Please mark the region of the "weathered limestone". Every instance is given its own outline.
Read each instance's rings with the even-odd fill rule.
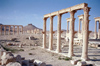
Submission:
[[[81,39],[83,38],[83,31],[82,33],[83,29],[83,25],[84,15],[80,15],[78,16],[79,18],[79,27],[78,34],[78,38]],[[81,26],[80,27],[80,25],[81,25]],[[80,28],[81,28],[81,29],[80,30]]]
[[[7,66],[22,66],[20,63],[16,62],[11,62],[6,65]]]
[[[2,24],[1,26],[1,29],[0,32],[2,36]]]
[[[17,34],[19,34],[19,26],[17,26]]]
[[[6,26],[4,26],[4,35],[6,35]]]
[[[65,19],[67,20],[67,33],[69,33],[69,26],[70,18]]]
[[[59,14],[59,11],[57,17],[58,15],[58,22],[57,35],[57,47],[56,51],[57,53],[61,52],[61,18],[62,14]]]
[[[70,18],[65,19],[67,20],[67,28],[66,37],[66,41],[69,41],[69,26]]]
[[[80,62],[77,62],[77,66],[86,66],[88,64],[84,61]]]
[[[15,62],[15,59],[12,53],[10,52],[3,52],[3,54],[1,58],[2,60],[2,65],[5,65],[9,63],[10,62]]]
[[[85,61],[88,60],[88,42],[89,32],[88,34],[89,30],[89,14],[90,8],[88,7],[84,7],[83,11],[84,9],[84,24],[82,24],[86,27],[83,28],[83,43],[82,54],[81,59]]]
[[[73,47],[74,35],[74,22],[75,20],[74,15],[76,11],[71,11],[70,14],[70,27],[69,34],[70,32],[69,36],[70,34],[69,41],[69,49],[68,56],[71,57],[74,55],[73,52]]]
[[[37,66],[46,66],[46,63],[38,60],[34,60],[34,64]]]
[[[13,26],[13,36],[15,33],[15,26]]]
[[[53,50],[53,16],[50,16],[50,30],[49,43],[49,50]]]
[[[11,26],[9,26],[9,34],[10,36],[10,32],[11,28],[10,30]]]
[[[46,22],[47,18],[44,18],[44,22],[43,31],[43,48],[46,48]]]
[[[23,33],[23,25],[21,29],[22,35]]]
[[[94,35],[95,39],[100,39],[100,17],[93,18],[95,19],[95,31]],[[97,22],[99,22],[98,30],[98,34],[97,31]]]
[[[82,16],[82,20],[83,18],[82,23],[82,31],[80,31],[80,21],[79,24],[79,33],[82,33],[83,35],[82,39],[83,37],[83,43],[82,54],[82,58],[81,56],[82,60],[88,60],[88,53],[87,55],[88,51],[88,39],[89,35],[88,37],[89,31],[88,33],[89,26],[88,28],[89,24],[89,11],[90,7],[89,9],[88,4],[84,3],[81,4],[80,4],[73,6],[69,8],[64,9],[51,13],[44,15],[44,20],[43,35],[43,48],[46,48],[46,19],[50,17],[50,19],[51,20],[50,23],[50,34],[49,45],[49,49],[52,50],[52,45],[53,39],[52,41],[53,37],[52,39],[53,24],[53,18],[51,18],[51,16],[58,16],[58,22],[57,26],[58,24],[57,33],[57,47],[56,51],[57,53],[61,52],[61,32],[62,34],[61,27],[61,18],[62,14],[64,14],[70,12],[70,17],[69,21],[70,23],[70,27],[69,31],[68,31],[68,27],[69,27],[67,22],[67,31],[66,36],[67,38],[67,33],[69,32],[68,36],[69,34],[69,47],[68,56],[71,57],[74,55],[73,50],[73,44],[75,31],[74,30],[74,22],[75,20],[74,15],[77,10],[79,10],[83,9],[84,11],[84,16]]]
[[[21,27],[21,31],[23,35],[23,26],[22,25],[0,25],[1,29],[0,32],[2,36],[2,28],[4,28],[4,35],[6,35],[6,31],[7,27],[9,28],[8,33],[9,36],[11,33],[11,28],[14,28],[13,29],[13,36],[15,33],[15,27],[17,26],[17,32],[19,35],[19,27]],[[12,26],[13,26],[14,27],[12,27]]]
[[[38,29],[34,29],[32,33],[36,34],[40,33],[40,30]]]

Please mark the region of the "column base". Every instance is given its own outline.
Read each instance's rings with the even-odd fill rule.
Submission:
[[[62,51],[60,50],[56,50],[56,53],[60,53]]]
[[[88,58],[85,58],[81,57],[82,61],[89,61],[91,59],[87,57]]]
[[[53,50],[53,48],[49,48],[49,50]]]
[[[75,56],[75,54],[70,55],[72,54],[68,54],[68,58],[69,57]]]

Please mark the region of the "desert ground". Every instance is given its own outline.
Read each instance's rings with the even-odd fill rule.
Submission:
[[[14,54],[18,54],[22,56],[23,57],[28,60],[29,59],[36,59],[46,63],[46,66],[73,66],[70,62],[70,60],[66,60],[66,57],[60,54],[54,53],[42,48],[42,43],[43,37],[42,39],[42,34],[18,34],[20,35],[16,34],[14,35],[0,35],[0,44],[1,44],[5,47],[12,49]],[[90,59],[89,63],[90,62],[93,63],[100,64],[100,49],[94,48],[89,46],[88,51],[88,55]],[[68,45],[69,43],[63,38],[61,38],[61,46],[62,44],[61,49],[63,54],[66,55],[68,54]],[[81,56],[82,50],[82,46],[76,45],[74,45],[74,52],[75,56],[71,59],[75,58],[74,59],[80,58]],[[24,46],[21,47],[23,48],[16,46],[7,46],[8,41],[9,43],[20,44],[27,44]],[[57,40],[55,36],[54,38],[53,43],[53,51],[57,50],[56,49],[56,45],[57,41],[55,40]],[[49,37],[47,34],[46,41],[47,43],[46,44],[48,50],[49,41]],[[27,38],[31,36],[35,38],[34,39],[30,40]],[[16,41],[13,41],[10,39],[15,38],[16,38]],[[67,46],[62,46],[65,45]]]

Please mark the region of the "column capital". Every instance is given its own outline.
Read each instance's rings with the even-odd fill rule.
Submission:
[[[91,8],[89,7],[85,7],[83,8],[84,12],[89,12]]]
[[[59,10],[57,16],[61,16],[63,15],[59,13]]]
[[[43,20],[47,20],[47,18],[43,18]]]
[[[50,18],[53,18],[55,16],[50,16]]]
[[[70,11],[70,14],[74,15],[77,11],[73,10],[75,11]]]

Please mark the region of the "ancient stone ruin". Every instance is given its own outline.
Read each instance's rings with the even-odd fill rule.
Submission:
[[[70,21],[69,29],[70,27],[69,32],[69,46],[68,57],[72,57],[74,55],[73,50],[74,36],[74,24],[75,20],[74,15],[75,14],[77,10],[82,10],[83,8],[84,14],[84,18],[82,18],[84,22],[83,21],[82,27],[83,25],[82,29],[83,28],[81,33],[83,37],[83,43],[82,54],[81,59],[84,60],[88,60],[88,43],[89,31],[88,27],[89,29],[89,15],[90,7],[88,7],[88,4],[84,3],[77,5],[64,9],[51,13],[44,15],[44,24],[43,28],[44,26],[43,31],[43,48],[46,48],[46,22],[47,18],[50,18],[50,29],[49,44],[49,50],[52,50],[53,48],[53,18],[54,16],[58,16],[58,21],[57,36],[57,47],[56,51],[57,53],[61,52],[61,18],[62,14],[68,13],[69,11],[70,15],[69,21]],[[79,28],[79,35],[80,33],[80,26]],[[79,16],[79,20],[80,18],[82,16]],[[68,32],[68,28],[67,29],[67,34]],[[68,25],[66,26],[68,27]]]
[[[11,33],[11,26],[13,31],[13,36],[15,33],[15,27],[17,27],[17,34],[19,34],[19,27],[21,27],[21,32],[23,35],[23,26],[21,25],[0,25],[1,29],[0,32],[2,36],[2,29],[4,26],[4,35],[6,35],[7,26],[8,28],[9,26],[9,31],[8,35],[12,34]]]

